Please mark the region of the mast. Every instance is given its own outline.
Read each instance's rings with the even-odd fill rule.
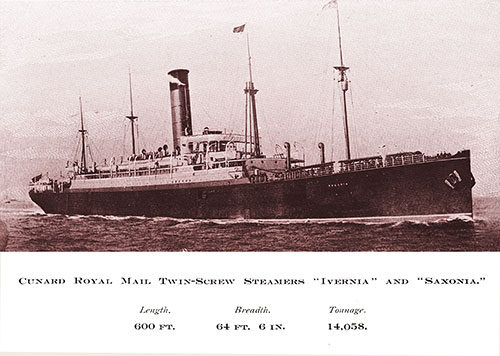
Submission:
[[[249,81],[246,86],[245,91],[244,89],[245,94],[249,96],[250,106],[249,114],[250,118],[249,122],[250,126],[250,132],[252,131],[252,125],[253,129],[255,148],[254,152],[256,157],[260,157],[261,155],[259,135],[255,95],[259,91],[254,86],[252,74],[251,57],[248,31],[247,33],[247,47],[249,70]],[[252,146],[252,136],[250,133],[250,145]]]
[[[86,151],[85,136],[87,132],[84,127],[84,123],[82,105],[82,100],[80,95],[79,99],[80,107],[81,128],[79,131],[81,133],[82,141],[82,147],[80,163],[80,171],[81,173],[85,173],[87,172]]]
[[[343,57],[341,37],[340,22],[338,5],[337,0],[332,0],[329,4],[335,5],[336,11],[338,36],[339,44],[340,62],[340,66],[333,67],[339,72],[339,77],[338,81],[343,92],[342,97],[343,114],[344,132],[347,159],[350,160],[351,158],[350,146],[349,137],[349,131],[347,110],[347,106],[346,93],[348,89],[348,81],[346,71],[350,68],[345,66],[344,67]]]
[[[247,158],[248,148],[248,106],[248,95],[245,95],[245,130],[244,134],[245,136],[245,140],[244,157]]]
[[[132,153],[135,157],[136,152],[135,141],[135,132],[134,128],[135,124],[134,125],[135,121],[138,117],[133,115],[133,106],[132,91],[131,80],[131,76],[130,67],[129,70],[129,82],[130,102],[130,106],[131,112],[129,116],[125,116],[130,120],[131,124],[131,128],[132,146]]]

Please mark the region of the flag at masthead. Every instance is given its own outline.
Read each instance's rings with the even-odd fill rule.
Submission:
[[[243,32],[245,28],[245,24],[243,24],[243,25],[235,27],[234,29],[233,27],[233,33],[238,33]]]

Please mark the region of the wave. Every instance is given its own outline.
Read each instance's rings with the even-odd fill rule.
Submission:
[[[71,220],[96,220],[115,221],[138,220],[152,220],[153,218],[142,216],[128,216],[106,215],[101,215],[97,214],[91,215],[81,215],[77,214],[73,215],[61,214],[49,214],[55,216],[64,217]],[[171,219],[170,217],[166,219]]]
[[[423,221],[415,220],[411,220],[399,221],[394,223],[389,226],[393,228],[406,227],[429,227],[436,228],[443,227],[441,228],[456,227],[460,227],[473,226],[474,224],[479,222],[479,220],[464,216],[464,217],[443,218],[434,220]]]
[[[255,226],[278,226],[311,225],[338,227],[356,227],[360,228],[364,227],[379,228],[395,228],[417,226],[433,227],[446,226],[464,226],[476,223],[480,224],[489,222],[481,218],[457,215],[449,217],[442,216],[420,217],[399,217],[395,218],[391,217],[367,218],[314,218],[292,219],[246,219],[242,218],[226,219],[203,219],[160,217],[132,216],[100,215],[78,215],[48,214],[35,210],[23,210],[14,214],[23,216],[44,217],[51,219],[63,219],[79,221],[98,222],[125,222],[132,223],[136,222],[183,227],[202,226],[219,226],[244,225],[250,227]]]
[[[24,208],[18,208],[20,209],[14,208],[0,208],[0,214],[15,215],[47,215],[40,210],[35,208],[28,209]]]
[[[455,217],[439,218],[424,220],[414,219],[409,217],[406,219],[395,221],[385,218],[371,218],[367,221],[348,218],[340,218],[296,219],[245,219],[241,218],[233,219],[208,219],[192,220],[188,222],[191,224],[230,225],[280,225],[315,225],[348,226],[359,226],[388,227],[393,227],[413,225],[427,226],[446,225],[466,225],[481,221],[480,219],[464,216],[453,216]]]

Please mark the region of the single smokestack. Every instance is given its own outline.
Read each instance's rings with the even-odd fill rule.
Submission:
[[[286,151],[286,169],[289,170],[291,169],[291,148],[290,143],[286,142],[284,143],[284,147]]]
[[[323,142],[319,142],[321,143],[318,143],[318,147],[320,150],[320,156],[321,164],[325,164],[325,147]]]
[[[172,129],[174,150],[181,147],[180,136],[188,136],[192,135],[192,125],[190,105],[190,99],[188,75],[189,71],[185,69],[177,69],[169,72],[168,75],[170,83],[171,114],[172,116]]]

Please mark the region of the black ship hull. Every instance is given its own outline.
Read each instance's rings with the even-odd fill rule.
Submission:
[[[140,216],[163,216],[177,218],[223,219],[239,218],[256,219],[362,218],[379,217],[402,217],[440,215],[461,215],[472,216],[472,200],[471,189],[474,183],[470,168],[469,152],[465,151],[463,155],[434,161],[407,165],[384,167],[317,176],[302,177],[264,182],[247,182],[236,184],[231,181],[224,181],[217,184],[173,184],[143,187],[108,188],[73,191],[69,189],[63,192],[30,192],[31,199],[47,213],[93,215]]]

